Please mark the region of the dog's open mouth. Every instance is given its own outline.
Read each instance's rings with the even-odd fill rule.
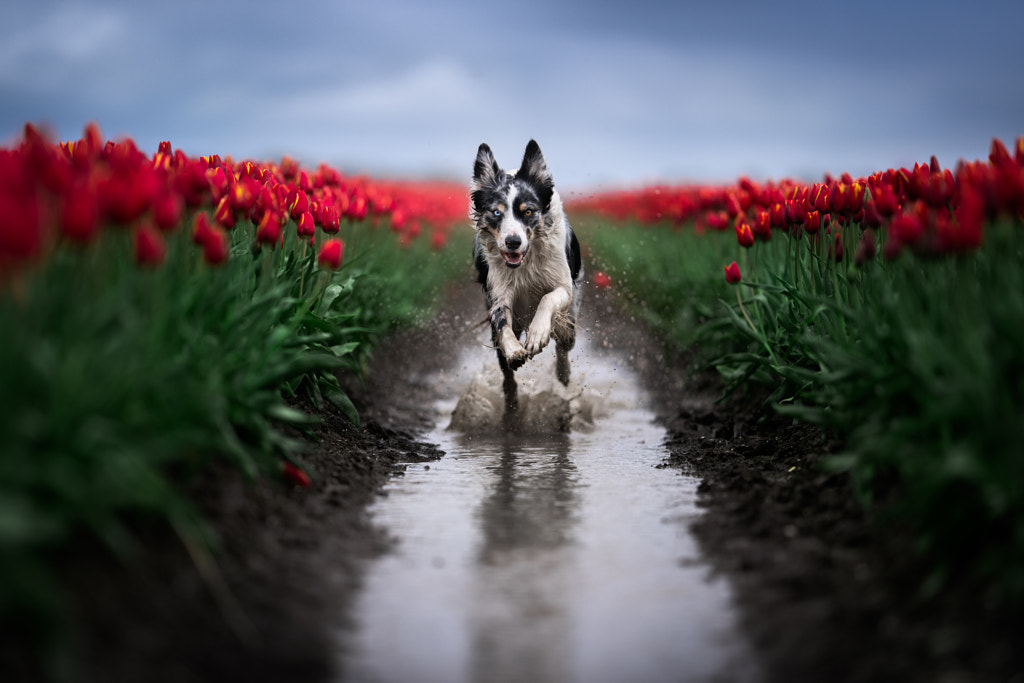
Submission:
[[[525,261],[525,252],[507,252],[503,251],[502,254],[507,266],[511,268],[517,268]]]

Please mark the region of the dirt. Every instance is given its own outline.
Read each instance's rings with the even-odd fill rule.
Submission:
[[[432,426],[430,373],[455,360],[442,351],[476,338],[474,326],[483,314],[480,290],[468,283],[453,288],[442,312],[421,329],[397,334],[375,352],[365,383],[354,377],[341,378],[364,419],[358,428],[329,408],[306,460],[317,475],[308,489],[268,480],[250,484],[228,467],[214,468],[190,487],[222,545],[211,564],[196,561],[174,534],[153,525],[138,525],[148,551],[126,562],[91,551],[69,553],[62,570],[72,589],[67,608],[72,628],[64,640],[67,658],[47,658],[47,666],[74,681],[325,681],[338,679],[337,633],[358,590],[366,561],[387,550],[389,540],[369,522],[366,509],[390,478],[403,472],[403,462],[436,459],[443,454],[417,437]],[[1019,618],[980,607],[967,589],[953,590],[927,601],[918,597],[920,570],[908,558],[906,538],[861,509],[845,476],[824,474],[817,464],[822,456],[842,446],[813,429],[764,413],[756,395],[718,404],[721,388],[713,374],[690,374],[690,356],[669,352],[636,331],[640,323],[621,311],[609,293],[590,291],[585,306],[586,324],[624,350],[655,396],[669,433],[670,466],[701,475],[700,501],[705,510],[693,528],[715,572],[726,575],[733,584],[742,626],[753,642],[770,681],[1024,681]],[[0,681],[43,680],[16,632],[0,643]]]

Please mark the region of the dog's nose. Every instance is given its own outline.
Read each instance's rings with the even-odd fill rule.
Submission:
[[[517,235],[510,235],[505,238],[505,245],[507,249],[512,250],[518,249],[521,246],[522,242],[521,238]]]

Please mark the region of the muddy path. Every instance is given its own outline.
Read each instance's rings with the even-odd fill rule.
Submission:
[[[198,571],[196,562],[166,530],[138,527],[151,550],[127,564],[92,552],[70,553],[65,568],[73,590],[66,603],[74,628],[61,636],[69,656],[44,659],[48,669],[74,681],[326,681],[371,680],[348,656],[373,568],[400,548],[400,536],[367,513],[395,481],[439,471],[446,455],[437,442],[437,402],[445,398],[437,377],[457,363],[460,355],[449,351],[479,344],[481,297],[478,287],[466,283],[452,287],[438,316],[422,328],[397,335],[375,353],[366,382],[350,377],[344,381],[365,420],[359,429],[329,410],[308,460],[317,476],[309,490],[270,482],[249,485],[228,469],[213,471],[190,485],[222,543],[215,562]],[[731,650],[739,661],[710,670],[675,662],[656,668],[649,680],[1003,681],[1022,671],[1018,621],[981,608],[968,592],[954,592],[927,603],[914,599],[916,570],[901,547],[907,541],[894,528],[883,532],[858,506],[844,477],[822,475],[815,462],[837,446],[812,429],[764,415],[755,396],[717,404],[720,388],[713,375],[689,375],[687,356],[669,353],[605,292],[587,292],[584,326],[636,377],[664,437],[658,457],[670,475],[694,477],[700,513],[686,516],[686,532],[695,539],[694,564],[706,582],[727,585],[731,629],[747,647]],[[18,647],[18,634],[6,635],[0,653],[0,681],[35,681],[45,676]],[[385,657],[400,658],[408,651],[399,634],[383,634],[376,644]],[[685,651],[693,635],[669,622],[660,637]],[[495,535],[505,526],[507,509],[494,507]],[[573,680],[558,668],[533,680]],[[399,600],[417,601],[415,591]]]

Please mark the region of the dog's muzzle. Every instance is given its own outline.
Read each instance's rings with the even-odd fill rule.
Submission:
[[[506,264],[510,268],[517,268],[522,265],[525,260],[526,252],[511,252],[501,251],[502,255]]]

